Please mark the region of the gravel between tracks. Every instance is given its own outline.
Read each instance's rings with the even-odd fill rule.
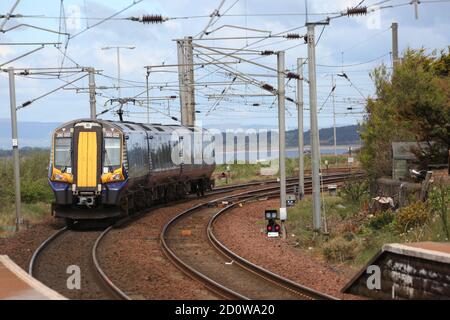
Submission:
[[[199,203],[220,197],[220,195],[216,195],[166,207],[154,209],[142,217],[128,225],[112,230],[100,244],[99,253],[100,264],[105,272],[115,284],[134,299],[174,299],[178,300],[217,299],[217,297],[206,289],[200,284],[186,275],[176,267],[167,258],[161,249],[159,238],[163,227],[170,219],[179,213]]]
[[[312,256],[306,251],[294,247],[282,239],[268,238],[261,230],[266,224],[256,223],[263,220],[264,210],[278,207],[279,200],[269,200],[245,204],[242,208],[233,209],[218,218],[214,226],[214,233],[221,242],[234,252],[246,259],[271,271],[313,289],[343,299],[357,299],[356,296],[340,294],[340,290],[353,275],[355,270],[350,270],[348,266],[332,266]]]
[[[160,247],[159,237],[163,226],[174,216],[180,212],[202,202],[220,197],[219,194],[162,208],[153,209],[147,214],[129,225],[111,231],[100,245],[99,252],[100,264],[108,276],[122,289],[134,298],[151,299],[216,299],[216,297],[201,285],[177,269],[165,256]],[[243,257],[276,273],[322,292],[342,298],[355,298],[352,296],[339,294],[339,290],[351,277],[354,270],[350,270],[346,267],[334,267],[314,258],[307,252],[297,249],[278,239],[267,239],[260,229],[265,225],[256,224],[265,208],[277,207],[277,200],[247,204],[242,208],[235,209],[220,217],[215,226],[215,233],[224,244]],[[8,254],[23,270],[28,270],[28,263],[35,249],[50,235],[62,227],[62,223],[49,218],[48,220],[22,231],[12,238],[0,239],[0,254]]]
[[[45,251],[41,253],[37,259],[33,275],[46,285],[70,299],[86,300],[97,299],[115,299],[105,288],[98,276],[92,262],[92,248],[95,241],[102,231],[81,231],[66,231],[49,244]],[[81,290],[67,289],[67,281],[70,275],[67,272],[69,266],[77,266],[80,268],[81,282]]]

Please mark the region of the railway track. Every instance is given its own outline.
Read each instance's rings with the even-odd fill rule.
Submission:
[[[29,274],[36,278],[48,286],[70,299],[78,299],[115,300],[124,299],[128,301],[129,297],[113,284],[104,273],[100,266],[97,256],[97,251],[98,245],[108,228],[103,231],[97,229],[88,231],[70,230],[65,227],[56,232],[48,238],[37,248],[32,257],[29,266]],[[80,288],[74,288],[67,284],[71,282],[69,278],[74,269],[74,266],[79,268],[80,274]]]
[[[98,255],[101,243],[110,231],[114,229],[115,225],[99,228],[92,231],[70,230],[66,227],[59,229],[40,244],[33,254],[29,264],[29,274],[36,278],[48,286],[71,299],[112,299],[131,300],[132,297],[120,289],[108,276],[102,267]],[[67,279],[71,275],[67,273],[67,266],[76,266],[80,267],[82,281],[80,290],[71,290],[67,288]],[[222,194],[229,193],[235,190],[248,188],[248,185],[235,185],[230,188],[214,192],[213,194]],[[134,216],[120,221],[116,224],[131,223],[134,219],[138,219],[142,214],[150,210],[147,209]],[[187,200],[197,199],[195,198],[189,198]],[[179,202],[186,201],[186,199],[178,201]],[[150,209],[156,209],[158,206]]]
[[[242,192],[234,195],[221,197],[211,201],[203,203],[180,213],[167,223],[163,229],[160,237],[162,249],[170,260],[185,273],[203,284],[210,290],[223,298],[230,299],[333,299],[333,297],[320,293],[314,290],[300,285],[253,264],[232,252],[227,248],[214,236],[213,225],[217,218],[240,203],[257,199],[263,197],[278,197],[278,186]],[[323,178],[324,184],[341,182],[350,175],[346,174],[335,174]],[[215,205],[222,202],[232,203],[219,211]],[[305,190],[308,194],[312,191],[311,182],[305,182]],[[288,184],[288,189],[292,191],[295,183]]]
[[[112,299],[131,300],[133,296],[128,294],[122,290],[111,280],[103,269],[98,255],[102,241],[115,226],[98,227],[93,230],[71,230],[64,228],[57,231],[48,238],[37,248],[32,257],[29,266],[29,274],[70,299]],[[208,204],[224,201],[237,202],[262,196],[276,196],[278,192],[278,186],[267,186],[267,187],[249,190],[235,194],[223,196],[202,204],[180,214],[179,217],[187,215],[208,206]],[[81,290],[70,290],[67,286],[67,279],[71,276],[67,272],[67,266],[79,266],[81,273]],[[214,190],[206,195],[226,194],[237,190],[246,189],[259,185],[265,185],[267,182],[258,182],[231,186],[218,190]],[[224,294],[226,289],[221,292],[217,290],[218,285],[208,287],[220,297],[246,299],[246,296]],[[342,180],[343,174],[331,174],[324,179],[324,183],[330,183]],[[216,251],[221,247],[213,235],[209,234],[211,243],[215,242]],[[210,218],[216,214],[214,208],[210,208],[205,217]],[[168,250],[164,250],[171,260],[179,264],[180,263]],[[143,215],[122,220],[119,224],[129,222]],[[160,236],[163,247],[167,237]],[[296,183],[288,183],[288,188],[292,189]],[[305,186],[310,182],[310,178],[305,177]],[[162,235],[170,228],[166,225]],[[225,251],[221,251],[223,256]]]
[[[237,187],[239,188],[255,186],[263,184],[271,184],[278,183],[277,179],[268,179],[266,180],[252,181],[240,184],[232,184],[218,187],[214,188],[213,192],[217,192],[218,193],[227,190],[232,190]],[[335,174],[344,174],[359,175],[364,172],[357,168],[353,168],[350,172],[350,168],[335,168],[331,169],[321,170],[324,176],[329,176]],[[299,178],[297,177],[288,177],[285,182],[297,182]],[[305,182],[311,179],[310,171],[305,171]]]

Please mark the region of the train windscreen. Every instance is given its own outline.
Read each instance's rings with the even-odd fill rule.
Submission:
[[[56,138],[55,141],[55,145],[54,150],[55,148],[54,157],[54,166],[59,168],[64,167],[70,167],[71,165],[71,138]]]
[[[105,147],[104,166],[107,167],[117,167],[121,165],[121,139],[119,138],[105,138]]]

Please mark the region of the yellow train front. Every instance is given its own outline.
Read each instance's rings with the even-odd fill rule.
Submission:
[[[53,134],[49,171],[49,182],[55,196],[55,200],[52,206],[52,214],[58,218],[65,218],[69,226],[78,220],[94,220],[126,216],[157,203],[183,198],[190,193],[202,194],[212,186],[211,175],[215,167],[213,137],[203,130],[175,125],[144,124],[129,122],[118,122],[103,120],[80,119],[66,123],[57,128]]]

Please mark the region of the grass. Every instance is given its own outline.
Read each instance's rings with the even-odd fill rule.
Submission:
[[[365,200],[360,203],[350,201],[344,197],[326,195],[323,201],[325,208],[322,212],[326,218],[329,235],[318,235],[313,231],[312,218],[312,198],[308,196],[293,207],[289,208],[287,225],[289,237],[295,246],[306,249],[332,263],[345,263],[359,268],[366,263],[387,243],[403,243],[425,241],[448,242],[449,240],[444,232],[442,219],[437,215],[432,213],[429,202],[425,204],[429,211],[427,221],[422,225],[416,226],[404,232],[400,231],[396,217],[400,213],[376,213],[372,215],[367,213]],[[446,213],[450,219],[450,210]]]
[[[42,202],[38,202],[34,203],[22,203],[21,215],[25,224],[35,224],[40,222],[44,220],[50,216],[50,204]],[[8,204],[0,209],[0,237],[9,236],[14,231],[15,225],[15,208],[14,204]]]
[[[53,195],[47,181],[48,162],[49,152],[46,150],[32,150],[21,155],[20,162],[22,207],[21,214],[23,219],[26,224],[36,224],[50,215],[50,205]],[[14,229],[15,224],[15,206],[13,172],[12,161],[10,157],[0,157],[0,233],[3,236]]]

